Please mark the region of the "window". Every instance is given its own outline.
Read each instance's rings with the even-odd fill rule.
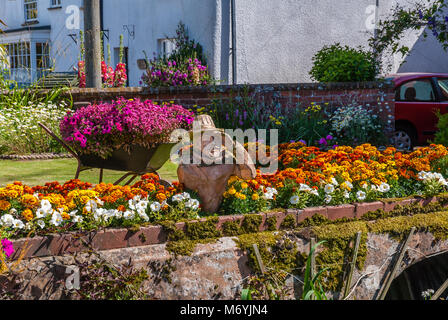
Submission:
[[[158,42],[159,55],[167,58],[168,57],[170,56],[172,52],[176,49],[176,46],[175,39],[159,39]]]
[[[37,20],[37,0],[24,0],[24,1],[25,21],[28,22]]]
[[[430,102],[435,101],[435,96],[432,84],[430,79],[423,79],[421,80],[410,81],[404,84],[397,90],[396,95],[396,101],[419,102]]]
[[[9,63],[10,71],[10,78],[16,81],[20,84],[25,84],[30,82],[31,76],[31,57],[30,42],[19,42],[15,43],[11,43],[6,45],[7,55]]]
[[[61,7],[62,5],[62,0],[49,0],[51,1],[50,6],[51,7]]]
[[[42,77],[48,73],[50,68],[49,46],[48,43],[36,43],[36,68],[37,74],[36,74],[38,79]]]
[[[440,78],[442,79],[438,79],[438,84],[441,90],[442,94],[442,99],[444,100],[448,100],[448,79],[446,79]]]

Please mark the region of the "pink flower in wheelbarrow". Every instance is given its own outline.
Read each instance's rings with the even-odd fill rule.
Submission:
[[[14,252],[14,250],[12,242],[5,238],[1,240],[2,247],[3,251],[5,254],[8,259]]]

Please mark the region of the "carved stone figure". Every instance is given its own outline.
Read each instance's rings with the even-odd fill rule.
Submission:
[[[221,130],[216,128],[211,117],[204,115],[200,115],[195,120],[201,122],[201,139],[197,149],[192,148],[193,157],[199,153],[195,151],[201,150],[202,156],[199,164],[180,164],[177,171],[179,180],[186,188],[197,191],[201,199],[202,209],[204,212],[214,213],[218,210],[223,198],[223,193],[225,192],[229,178],[234,175],[246,180],[252,179],[256,177],[256,169],[250,156],[241,144],[235,141]],[[221,164],[216,164],[216,159],[221,159]],[[226,149],[226,146],[232,145],[232,150]],[[222,141],[214,142],[219,136]]]

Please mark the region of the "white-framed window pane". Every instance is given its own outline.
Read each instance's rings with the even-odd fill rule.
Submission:
[[[6,53],[9,65],[9,75],[6,75],[7,77],[16,81],[21,85],[30,83],[31,79],[31,57],[30,42],[16,42],[16,43],[5,44],[6,49]]]
[[[24,0],[25,19],[26,21],[30,21],[38,19],[37,18],[38,11],[37,10],[37,0]]]
[[[51,66],[50,67],[49,44],[46,42],[37,42],[36,45],[36,60],[37,78],[40,78],[44,76],[49,73]]]
[[[62,0],[51,0],[51,7],[57,7],[62,5]]]

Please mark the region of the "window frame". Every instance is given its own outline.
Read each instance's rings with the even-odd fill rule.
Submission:
[[[440,100],[440,95],[438,85],[435,84],[435,79],[432,77],[428,77],[424,78],[419,78],[411,79],[405,82],[404,82],[397,87],[395,93],[395,100],[396,102],[417,103],[430,103],[439,102]],[[419,81],[429,81],[430,84],[434,95],[434,100],[420,100],[412,101],[402,100],[401,97],[401,88],[405,85],[411,82],[416,82]]]
[[[48,8],[61,8],[62,6],[62,0],[50,0],[50,7]]]
[[[38,0],[23,0],[23,5],[24,13],[25,23],[34,22],[38,20]],[[28,18],[28,13],[33,9],[30,9],[27,7],[31,5],[35,5],[35,17],[33,18]]]

